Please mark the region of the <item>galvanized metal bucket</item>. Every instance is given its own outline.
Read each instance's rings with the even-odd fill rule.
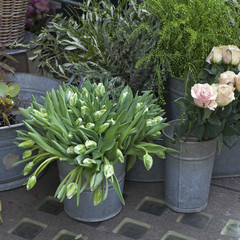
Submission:
[[[233,147],[230,149],[226,146],[224,144],[220,153],[216,153],[213,170],[213,178],[233,177],[239,177],[240,175],[240,163],[239,165],[240,159],[240,147],[239,149],[240,143],[240,139],[239,139],[237,144]]]
[[[13,125],[0,128],[0,146],[1,150],[0,153],[0,191],[8,190],[22,186],[29,176],[23,177],[21,173],[25,165],[26,164],[21,164],[15,167],[12,167],[12,164],[22,159],[22,155],[25,149],[18,148],[13,142],[16,141],[16,137],[17,135],[16,130],[24,130],[25,128],[23,123],[19,123]],[[16,82],[21,84],[21,90],[19,94],[20,98],[26,100],[30,99],[33,94],[39,103],[42,101],[40,97],[45,95],[47,90],[55,89],[59,86],[60,82],[54,79],[39,76],[30,74],[22,73],[17,73],[14,75],[8,75],[8,79]],[[29,105],[30,101],[27,101],[25,103]]]
[[[176,149],[181,153],[167,153],[165,163],[165,201],[167,206],[175,211],[189,213],[202,211],[207,205],[208,197],[211,179],[217,144],[217,139],[200,142],[193,138],[189,142],[179,141],[173,141],[173,134],[174,126],[177,121],[171,121],[169,126],[163,130],[164,140],[164,146]]]
[[[165,160],[155,155],[153,157],[153,164],[152,168],[148,171],[145,167],[143,161],[142,161],[138,159],[132,169],[129,170],[126,174],[126,175],[125,179],[129,181],[144,182],[159,182],[164,180],[165,164]],[[154,142],[161,145],[163,144],[163,140],[158,140]]]
[[[93,204],[93,193],[88,186],[82,193],[81,192],[79,205],[77,206],[76,196],[70,199],[65,198],[64,203],[64,209],[67,214],[74,219],[85,222],[97,222],[109,219],[115,216],[120,212],[122,208],[122,204],[113,187],[109,182],[108,194],[107,198],[103,202],[102,204],[95,206]],[[120,188],[123,193],[125,174],[125,164],[119,163],[114,166],[115,174],[119,182]],[[58,162],[59,176],[61,182],[70,171],[74,169],[74,166],[67,164],[63,162]]]
[[[181,97],[183,97],[185,92],[184,87],[184,81],[181,79],[174,77],[173,77],[168,80],[169,93],[169,97],[170,105],[169,103],[170,109],[170,114],[167,114],[170,116],[171,120],[177,119],[180,115],[181,114],[175,102],[175,100]]]

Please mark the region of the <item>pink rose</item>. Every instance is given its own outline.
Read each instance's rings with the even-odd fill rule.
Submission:
[[[220,84],[218,85],[217,86],[217,95],[216,102],[218,106],[223,107],[227,105],[232,102],[235,98],[234,93],[234,88],[232,86],[225,84]]]
[[[235,82],[236,74],[234,72],[230,71],[227,71],[220,74],[220,76],[219,83],[222,84],[227,84],[233,86],[234,86]]]
[[[200,83],[196,84],[191,88],[191,95],[193,98],[196,105],[203,108],[208,108],[211,110],[215,110],[216,106],[217,108],[217,103],[215,102],[217,95],[217,89],[213,86],[208,85],[210,84],[198,84]]]
[[[238,75],[236,75],[235,81],[235,85],[238,91],[240,92],[240,74],[239,72]]]

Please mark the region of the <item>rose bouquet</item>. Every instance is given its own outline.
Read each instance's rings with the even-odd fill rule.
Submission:
[[[200,72],[197,80],[192,79],[191,78],[186,86],[186,93],[184,97],[177,100],[176,101],[178,107],[182,113],[182,121],[175,127],[175,137],[187,140],[189,136],[194,135],[199,141],[203,141],[219,137],[219,144],[220,150],[223,143],[230,148],[236,144],[238,140],[240,132],[240,106],[239,102],[240,90],[240,73],[239,75],[240,50],[235,46],[231,45],[227,46],[214,47],[206,60],[209,64]]]

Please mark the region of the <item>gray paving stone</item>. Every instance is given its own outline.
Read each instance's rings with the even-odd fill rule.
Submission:
[[[240,196],[240,178],[216,179],[212,180],[207,208],[201,213],[211,217],[204,220],[200,218],[198,222],[195,217],[200,215],[193,215],[184,219],[183,214],[175,212],[164,206],[164,182],[150,183],[145,183],[125,181],[124,193],[126,204],[118,215],[109,220],[97,223],[85,223],[77,221],[71,218],[60,208],[51,206],[54,194],[59,182],[57,167],[53,164],[48,169],[44,175],[39,179],[34,189],[28,191],[23,187],[7,191],[0,192],[0,199],[2,202],[2,217],[4,222],[0,224],[0,240],[23,240],[25,239],[9,231],[15,228],[24,217],[47,225],[47,227],[41,230],[33,239],[36,240],[53,240],[62,229],[75,234],[81,234],[91,240],[130,240],[139,237],[140,240],[161,240],[164,236],[168,236],[169,240],[183,240],[175,238],[184,235],[191,239],[204,240],[236,240],[236,233],[232,235],[233,229],[239,229],[240,216],[239,212]],[[132,238],[113,232],[125,218],[132,219],[146,224],[150,226],[142,235],[139,229],[136,235],[133,234]],[[178,233],[183,235],[172,236],[168,233]],[[51,204],[44,205],[49,199]],[[169,237],[176,237],[172,239]]]

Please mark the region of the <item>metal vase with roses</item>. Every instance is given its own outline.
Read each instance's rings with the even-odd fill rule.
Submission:
[[[239,115],[237,111],[239,103],[238,98],[239,94],[235,86],[237,75],[235,75],[234,82],[229,83],[228,81],[224,82],[222,78],[228,78],[228,73],[223,72],[220,79],[220,73],[218,79],[218,84],[215,80],[213,83],[205,81],[201,83],[196,83],[197,81],[192,78],[189,81],[185,96],[176,100],[177,105],[182,114],[181,119],[170,122],[170,126],[163,130],[165,146],[174,148],[180,152],[180,154],[176,153],[172,154],[170,153],[166,155],[165,190],[165,197],[166,205],[178,212],[197,212],[203,210],[207,205],[209,190],[216,150],[217,140],[220,150],[223,143],[230,147],[238,140],[239,123],[238,122]]]

